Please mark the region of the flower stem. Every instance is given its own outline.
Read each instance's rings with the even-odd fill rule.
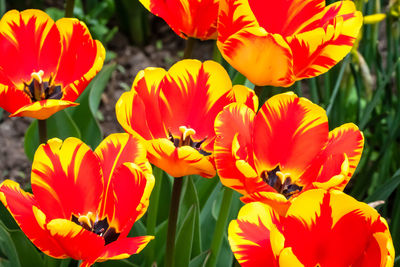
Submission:
[[[178,215],[179,206],[181,191],[182,191],[183,177],[175,177],[172,192],[170,208],[168,222],[167,235],[166,246],[165,263],[165,267],[173,267],[174,265],[175,241],[176,227]]]
[[[195,43],[195,39],[190,37],[188,37],[187,41],[186,39],[186,44],[184,52],[183,59],[188,59],[192,57],[193,48]]]
[[[153,172],[155,179],[155,183],[154,188],[150,197],[148,210],[147,213],[147,235],[155,235],[155,232],[157,221],[158,208],[160,191],[161,187],[161,180],[163,175],[163,171],[160,168],[153,166]],[[155,243],[150,241],[146,248],[146,266],[152,266],[153,262],[155,262],[154,253],[154,249]]]
[[[47,142],[47,125],[46,120],[38,120],[39,139],[40,144],[42,144]]]
[[[255,85],[254,90],[255,93],[258,98],[261,98],[261,94],[262,92],[263,86],[261,86]]]
[[[65,17],[70,18],[68,17],[73,17],[73,13],[75,2],[75,0],[66,0],[66,6],[65,13]]]
[[[233,194],[233,190],[229,188],[224,188],[223,199],[220,207],[219,214],[216,224],[210,250],[211,254],[206,266],[211,267],[216,266],[218,257],[220,251],[221,245],[226,229],[227,219],[229,214],[231,202]]]

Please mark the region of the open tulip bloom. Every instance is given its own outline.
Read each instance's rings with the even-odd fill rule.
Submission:
[[[218,47],[225,59],[236,69],[244,75],[253,83],[260,86],[268,85],[288,87],[297,80],[314,77],[326,72],[338,62],[350,51],[362,24],[362,16],[360,12],[356,11],[354,3],[350,1],[339,1],[325,7],[325,0],[291,0],[285,1],[263,0],[221,0],[218,23]]]
[[[237,101],[254,109],[258,106],[258,100],[253,91],[244,86],[238,85],[233,87],[230,79],[224,68],[217,63],[212,61],[201,62],[197,60],[182,60],[171,67],[168,72],[160,68],[148,68],[140,72],[134,80],[131,91],[123,94],[116,104],[116,112],[118,121],[126,131],[145,141],[149,160],[153,164],[175,177],[196,174],[209,178],[213,177],[216,173],[214,165],[213,152],[215,136],[214,127],[214,121],[217,114],[227,105]]]
[[[27,10],[20,12],[13,10],[6,13],[0,21],[0,49],[2,53],[0,60],[0,107],[11,113],[11,116],[25,116],[40,119],[46,119],[56,112],[64,108],[77,105],[75,101],[91,80],[101,70],[105,56],[105,49],[99,41],[93,40],[85,24],[77,19],[69,18],[63,18],[55,22],[45,13],[39,10]]]
[[[261,201],[276,205],[283,208],[288,204],[287,200],[303,191],[314,188],[332,188],[343,190],[355,170],[362,152],[364,140],[362,134],[354,124],[347,123],[329,132],[328,121],[325,110],[305,98],[300,98],[291,92],[274,96],[267,100],[257,114],[251,109],[242,104],[236,103],[228,105],[217,117],[215,123],[215,129],[217,136],[215,144],[215,162],[222,183],[244,195],[241,200],[245,202]]]
[[[176,34],[183,38],[191,37],[203,40],[212,39],[216,39],[217,35],[217,21],[219,4],[219,0],[172,0],[168,1],[158,0],[139,0],[145,8],[155,15],[160,17],[166,21],[166,22]]]
[[[29,239],[42,251],[48,255],[57,258],[71,257],[78,260],[82,260],[82,266],[89,266],[96,261],[104,261],[108,259],[123,259],[142,250],[153,236],[127,237],[133,225],[146,211],[150,194],[154,184],[154,180],[144,147],[134,138],[125,133],[110,135],[100,144],[94,152],[77,138],[68,138],[63,142],[57,138],[49,140],[47,144],[42,144],[35,153],[32,169],[31,180],[33,194],[24,192],[17,183],[10,180],[4,181],[0,187],[0,199],[10,212]]]
[[[275,266],[290,267],[304,266],[337,267],[392,267],[394,262],[394,249],[390,233],[385,219],[381,217],[373,208],[364,203],[358,201],[340,191],[334,190],[329,192],[321,189],[314,189],[304,193],[292,201],[287,213],[283,215],[279,214],[268,205],[258,202],[246,204],[239,212],[238,219],[231,222],[228,231],[230,245],[236,258],[243,267]]]

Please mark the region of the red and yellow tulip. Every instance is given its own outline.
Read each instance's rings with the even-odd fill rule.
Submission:
[[[6,13],[0,21],[0,49],[2,53],[0,60],[0,107],[11,113],[11,116],[25,116],[40,119],[46,119],[58,111],[64,108],[77,105],[75,101],[92,79],[101,69],[105,58],[105,49],[99,41],[93,40],[85,24],[77,19],[63,18],[55,22],[45,13],[39,10],[27,10],[20,12],[13,10]]]
[[[326,191],[321,189],[308,190],[293,200],[286,214],[281,215],[268,205],[258,202],[250,203],[241,208],[237,219],[230,223],[228,231],[228,238],[233,252],[242,267],[275,266],[290,267],[305,266],[338,267],[346,267],[351,266],[358,267],[391,267],[394,263],[394,248],[390,233],[385,219],[381,217],[373,208],[337,190]]]
[[[164,19],[174,32],[184,39],[191,37],[203,40],[216,39],[217,35],[216,29],[217,27],[217,21],[219,4],[219,0],[172,0],[168,1],[160,0],[140,0],[144,7],[155,15]]]
[[[347,123],[329,132],[327,115],[324,109],[304,98],[300,98],[291,92],[274,96],[267,100],[257,114],[251,109],[242,104],[236,103],[228,105],[217,117],[215,123],[215,129],[217,136],[214,149],[216,166],[222,183],[244,195],[241,200],[245,202],[258,201],[270,201],[286,205],[288,199],[302,191],[314,188],[333,188],[342,190],[350,179],[359,161],[363,148],[364,139],[362,134],[354,124]]]
[[[297,80],[314,77],[327,71],[344,57],[350,51],[362,24],[362,16],[360,12],[356,11],[354,3],[350,1],[339,1],[325,7],[325,0],[292,0],[284,1],[262,0],[221,0],[218,22],[218,47],[225,59],[235,68],[244,75],[253,83],[260,86],[268,85],[288,87]]]
[[[238,85],[233,87],[227,72],[218,63],[211,61],[202,62],[195,60],[182,60],[171,67],[168,72],[160,68],[148,68],[139,72],[133,83],[131,91],[123,94],[116,104],[116,112],[118,121],[126,131],[145,141],[150,162],[175,177],[180,177],[185,175],[198,174],[204,177],[212,177],[216,174],[213,157],[213,151],[215,136],[213,124],[216,116],[227,104],[237,101],[245,104],[253,109],[257,108],[258,100],[251,89]]]
[[[16,182],[9,180],[4,181],[0,186],[0,199],[30,240],[44,253],[55,258],[63,258],[70,257],[82,261],[82,266],[89,266],[97,261],[126,258],[142,250],[154,236],[126,237],[134,223],[143,215],[147,208],[150,194],[154,185],[154,178],[151,172],[151,168],[146,158],[145,148],[135,139],[126,133],[110,135],[100,144],[94,152],[85,144],[77,138],[68,138],[64,142],[55,138],[40,146],[36,152],[32,167],[31,181],[33,194],[24,192]]]

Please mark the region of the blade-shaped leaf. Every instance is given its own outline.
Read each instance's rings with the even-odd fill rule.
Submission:
[[[74,137],[81,138],[80,132],[77,126],[68,113],[62,110],[53,115],[48,119],[46,120],[47,126],[47,138],[49,139],[57,137],[63,140],[69,137]],[[35,152],[39,145],[38,122],[37,120],[34,120],[29,127],[25,134],[24,144],[25,152],[28,158],[32,161]]]
[[[1,221],[0,224],[0,251],[2,255],[0,259],[0,266],[9,267],[21,267],[21,263],[19,258],[18,255],[16,247],[12,239],[12,238],[7,229]],[[5,257],[7,258],[3,258],[3,254]]]
[[[76,124],[80,130],[81,136],[82,141],[89,145],[93,149],[95,149],[101,141],[103,136],[101,128],[95,116],[97,113],[103,91],[104,91],[113,71],[116,69],[116,64],[111,64],[103,67],[103,68],[96,76],[76,101],[81,104],[73,109],[67,109]]]
[[[387,199],[396,189],[400,184],[400,169],[398,169],[392,177],[384,183],[377,188],[372,195],[371,195],[365,199],[365,202],[371,202],[379,200],[387,200]]]
[[[196,207],[197,206],[193,205],[188,212],[184,220],[177,236],[175,247],[175,266],[180,267],[187,267],[189,264],[192,252],[193,242],[194,231],[196,211]]]

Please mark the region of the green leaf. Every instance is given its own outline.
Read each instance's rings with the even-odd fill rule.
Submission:
[[[117,65],[116,63],[112,63],[105,66],[104,65],[102,69],[91,82],[88,86],[88,88],[90,92],[89,99],[89,103],[90,109],[94,115],[97,111],[101,100],[101,96],[107,85],[109,80],[110,80],[111,76],[115,69],[116,69]]]
[[[61,259],[57,259],[44,254],[43,255],[43,266],[46,267],[68,267],[73,260],[71,258]],[[78,265],[76,264],[72,265],[74,266]]]
[[[9,229],[19,229],[19,227],[10,213],[7,209],[3,204],[4,203],[0,202],[0,213],[1,223],[2,223]]]
[[[225,232],[221,247],[219,255],[217,265],[215,266],[231,266],[233,261],[233,254],[230,247],[227,237],[227,235]]]
[[[69,137],[74,137],[81,138],[80,132],[77,126],[68,113],[62,110],[53,115],[48,119],[46,120],[47,126],[47,138],[50,139],[55,137],[59,138],[63,140]],[[37,120],[34,120],[29,127],[25,134],[24,144],[25,152],[28,158],[32,161],[35,152],[39,145],[38,122]]]
[[[83,141],[93,149],[97,147],[101,141],[103,137],[102,131],[98,122],[95,116],[98,110],[99,105],[101,100],[101,96],[113,72],[116,68],[116,64],[111,64],[103,67],[103,68],[90,83],[77,100],[76,102],[81,104],[80,105],[72,109],[67,110],[80,130],[82,142]]]
[[[21,230],[13,230],[9,231],[11,237],[15,245],[21,264],[21,266],[43,266],[43,262],[42,258],[40,254],[36,248]]]
[[[154,240],[150,242],[155,242],[155,251],[157,251],[162,252],[156,254],[156,259],[155,259],[159,264],[161,267],[161,263],[165,253],[163,253],[165,251],[166,243],[167,232],[168,220],[165,220],[165,221],[159,224],[156,229],[156,233],[155,236],[156,236],[155,240]]]
[[[208,250],[206,250],[192,259],[189,264],[189,267],[202,267],[206,266],[207,261],[210,255],[210,251]]]
[[[11,236],[8,231],[8,230],[1,221],[0,224],[0,251],[2,255],[0,259],[0,265],[6,267],[21,267],[21,263],[18,256],[17,250]],[[2,257],[4,255],[6,258]]]
[[[136,265],[126,259],[122,260],[110,260],[103,262],[98,262],[93,266],[110,267],[138,267],[138,265]]]
[[[185,182],[182,194],[183,195],[180,206],[179,215],[178,221],[181,222],[186,214],[188,213],[190,209],[194,206],[196,207],[195,218],[195,225],[193,237],[193,250],[192,255],[194,256],[199,254],[202,250],[200,227],[200,215],[199,200],[196,187],[192,176],[184,177]],[[203,179],[205,178],[199,177],[195,177],[198,179]]]
[[[211,231],[215,228],[216,220],[213,216],[211,211],[215,201],[222,194],[220,194],[222,186],[221,183],[217,183],[212,192],[208,195],[207,200],[204,205],[200,213],[200,221],[201,229],[213,229],[207,231]],[[202,244],[204,248],[209,248],[211,244],[212,238],[212,232],[210,232],[204,231],[206,232],[202,232],[201,239],[202,237]]]
[[[374,192],[374,193],[365,199],[364,202],[371,202],[379,200],[384,200],[385,202],[388,198],[400,184],[400,169],[398,169],[392,177],[387,181],[383,184],[378,187]]]
[[[196,207],[197,206],[193,205],[188,212],[184,220],[177,236],[175,248],[176,253],[175,254],[175,266],[180,267],[185,267],[189,265],[190,259],[192,252],[193,241],[195,221],[196,211]]]
[[[198,178],[195,184],[196,189],[197,189],[200,207],[201,211],[202,210],[205,204],[210,197],[216,186],[220,183],[218,177],[215,177],[211,179],[205,179],[202,177],[198,176]]]

